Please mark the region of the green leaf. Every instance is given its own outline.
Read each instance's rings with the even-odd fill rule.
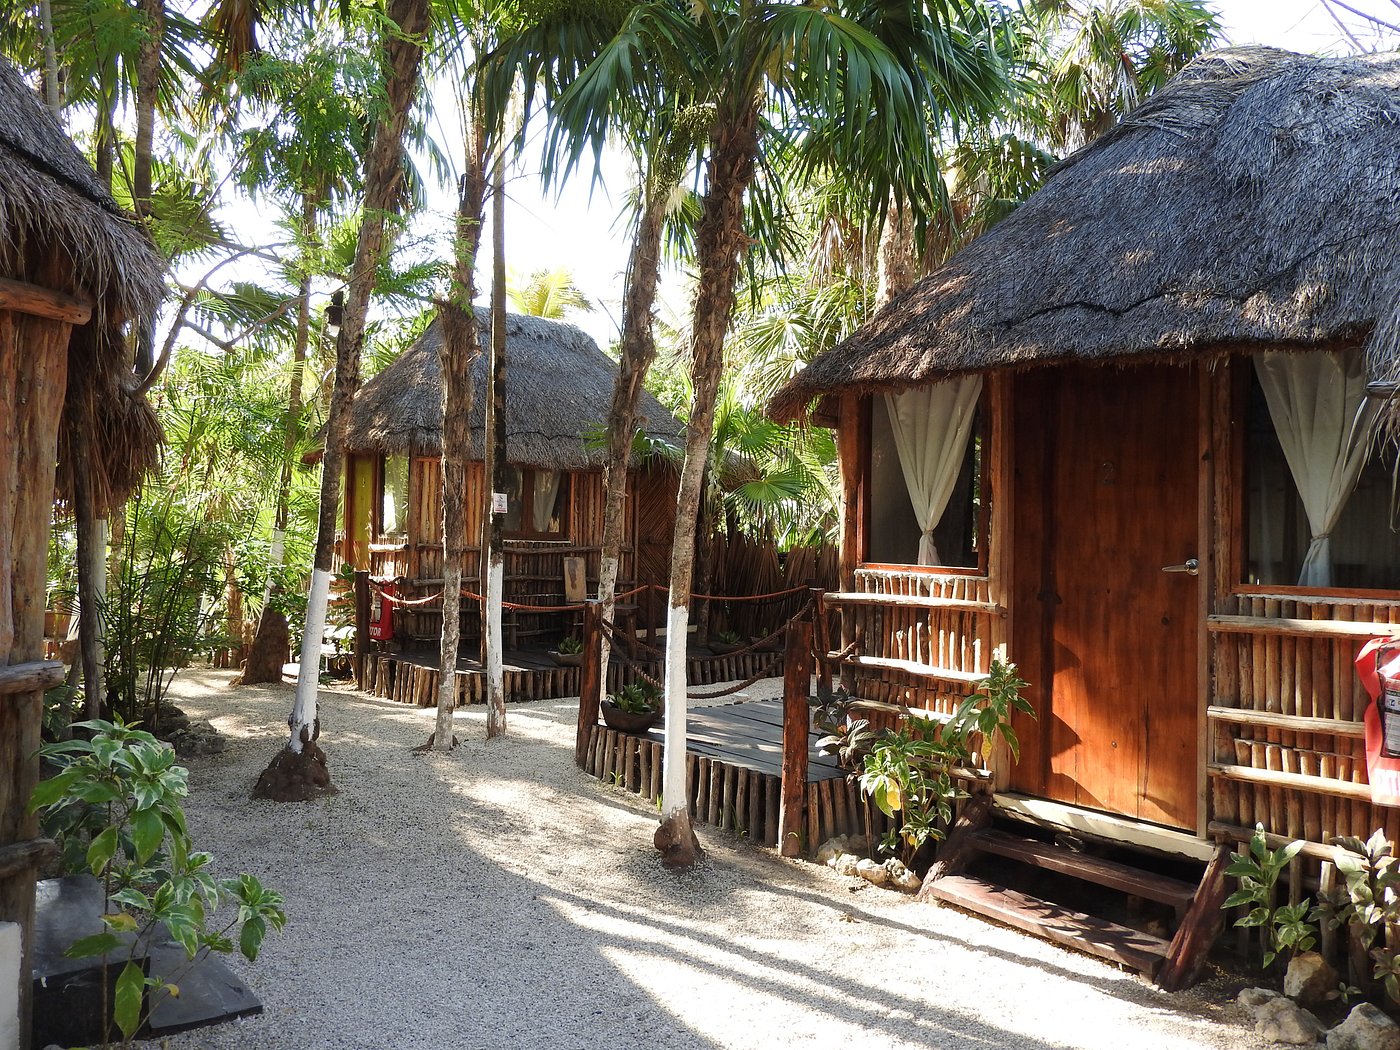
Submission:
[[[76,779],[83,774],[79,767],[70,767],[37,785],[30,798],[28,809],[30,813],[53,805],[63,799]]]
[[[114,856],[118,843],[117,827],[108,827],[93,839],[87,851],[86,857],[88,866],[92,873],[98,876],[102,875]]]
[[[1257,894],[1249,889],[1240,889],[1228,897],[1224,902],[1221,907],[1226,910],[1243,905],[1255,903],[1257,899]]]
[[[139,965],[133,961],[129,961],[123,969],[116,982],[113,1018],[126,1039],[131,1040],[140,1026],[144,992],[146,980],[145,975]]]
[[[145,864],[158,849],[165,837],[165,826],[158,812],[152,809],[138,810],[132,817],[131,828],[137,863]]]
[[[266,932],[266,924],[261,916],[254,916],[245,922],[240,932],[239,943],[240,952],[250,961],[255,961]]]
[[[102,921],[111,929],[122,932],[135,932],[138,924],[136,918],[127,912],[115,912],[102,915]]]
[[[104,932],[82,938],[74,942],[63,954],[68,958],[83,958],[109,954],[122,946],[122,940],[113,932]]]

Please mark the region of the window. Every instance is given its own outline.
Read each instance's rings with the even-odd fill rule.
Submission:
[[[895,397],[877,396],[871,399],[871,438],[868,470],[869,512],[866,559],[875,563],[977,568],[983,543],[983,466],[986,443],[980,378],[972,377],[915,389]]]
[[[507,511],[503,519],[503,528],[506,535],[519,538],[563,538],[567,524],[568,490],[567,477],[559,471],[537,468],[521,468],[506,466]]]
[[[1395,485],[1397,462],[1395,443],[1379,439],[1376,429],[1379,401],[1367,398],[1360,350],[1342,354],[1271,354],[1251,364],[1246,415],[1245,480],[1245,583],[1259,585],[1352,589],[1400,589],[1400,516]]]
[[[380,537],[388,539],[404,539],[407,532],[409,461],[406,456],[388,456],[383,461],[382,489],[381,494]]]

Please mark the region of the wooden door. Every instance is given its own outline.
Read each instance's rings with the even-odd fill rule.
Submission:
[[[1198,557],[1198,399],[1196,368],[1147,364],[1125,369],[1069,366],[1026,373],[1014,381],[1014,658],[1028,681],[1039,721],[1022,727],[1023,756],[1011,779],[1014,787],[1031,794],[1170,826],[1194,829],[1197,822],[1199,577],[1162,569]]]

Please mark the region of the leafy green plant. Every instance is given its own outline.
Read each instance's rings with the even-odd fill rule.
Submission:
[[[1400,900],[1396,897],[1400,882],[1400,863],[1394,855],[1394,846],[1379,828],[1366,841],[1354,836],[1339,837],[1333,841],[1337,848],[1334,862],[1344,884],[1320,896],[1314,918],[1334,928],[1345,928],[1348,936],[1349,978],[1364,988],[1372,979],[1381,981],[1390,1000],[1400,1003],[1400,963],[1395,950],[1384,944],[1377,947],[1377,941],[1388,926],[1400,921]]]
[[[89,872],[101,881],[107,905],[103,932],[80,939],[67,950],[69,957],[100,957],[104,968],[120,964],[113,1001],[107,1002],[104,977],[103,1019],[106,1032],[115,1024],[126,1046],[134,1039],[161,995],[178,995],[178,986],[160,977],[148,977],[137,960],[138,948],[162,925],[192,961],[201,953],[238,951],[254,961],[269,927],[280,931],[286,920],[282,897],[246,873],[228,880],[213,877],[211,854],[194,850],[180,801],[187,795],[187,770],[175,764],[175,753],[148,733],[117,722],[94,720],[76,723],[73,728],[92,736],[44,746],[40,752],[63,768],[35,789],[28,807],[40,813],[46,832],[59,840],[66,871]],[[215,920],[215,914],[225,899],[236,906],[231,917]]]
[[[809,699],[814,727],[823,735],[817,742],[819,753],[836,756],[841,767],[852,771],[859,768],[879,736],[879,732],[872,728],[868,719],[852,717],[851,710],[855,700],[843,686],[833,691],[819,685],[816,697]]]
[[[943,838],[943,829],[952,818],[952,802],[962,794],[954,780],[954,770],[990,755],[998,739],[1004,740],[1015,758],[1019,758],[1019,744],[1009,719],[1017,711],[1034,716],[1032,706],[1019,693],[1027,684],[1018,677],[1014,665],[994,658],[988,674],[977,691],[964,700],[946,723],[926,718],[913,718],[897,729],[878,733],[864,758],[860,786],[887,817],[899,817],[900,826],[886,835],[881,844],[882,852],[898,853],[905,864],[912,866],[915,854],[926,842]],[[845,740],[844,747],[853,748],[864,742]],[[846,734],[850,736],[855,723],[847,723]]]
[[[574,636],[567,636],[559,640],[556,651],[564,655],[574,655],[582,653],[584,647],[582,640]]]
[[[1276,850],[1269,849],[1262,824],[1257,824],[1247,851],[1232,854],[1232,863],[1227,869],[1227,874],[1239,879],[1239,888],[1224,901],[1222,908],[1249,906],[1250,910],[1234,924],[1238,927],[1258,927],[1265,931],[1268,945],[1263,953],[1263,967],[1269,967],[1282,951],[1295,953],[1309,950],[1315,944],[1316,929],[1309,917],[1310,902],[1275,908],[1274,903],[1277,883],[1282,872],[1304,847],[1301,841],[1290,842]]]
[[[630,714],[650,714],[660,709],[663,698],[662,689],[646,681],[638,681],[622,686],[615,694],[609,694],[607,700],[613,707]]]

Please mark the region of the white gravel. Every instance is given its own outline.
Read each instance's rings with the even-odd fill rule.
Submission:
[[[487,744],[482,707],[457,712],[460,747],[452,755],[412,755],[431,730],[433,713],[343,691],[323,691],[323,740],[339,796],[302,805],[250,801],[248,789],[284,738],[291,686],[231,688],[227,671],[182,673],[173,698],[193,716],[210,718],[231,740],[226,754],[191,760],[190,826],[198,846],[214,853],[222,874],[248,870],[287,896],[288,928],[269,938],[256,964],[233,963],[265,1003],[262,1016],[172,1037],[169,1047],[347,1050],[397,1048],[973,1048],[1262,1048],[1230,994],[1240,986],[1221,978],[1209,987],[1171,997],[1111,966],[941,907],[921,903],[701,828],[710,859],[697,871],[679,875],[662,868],[650,843],[657,814],[637,797],[585,777],[573,764],[574,701],[511,704],[507,738]]]

